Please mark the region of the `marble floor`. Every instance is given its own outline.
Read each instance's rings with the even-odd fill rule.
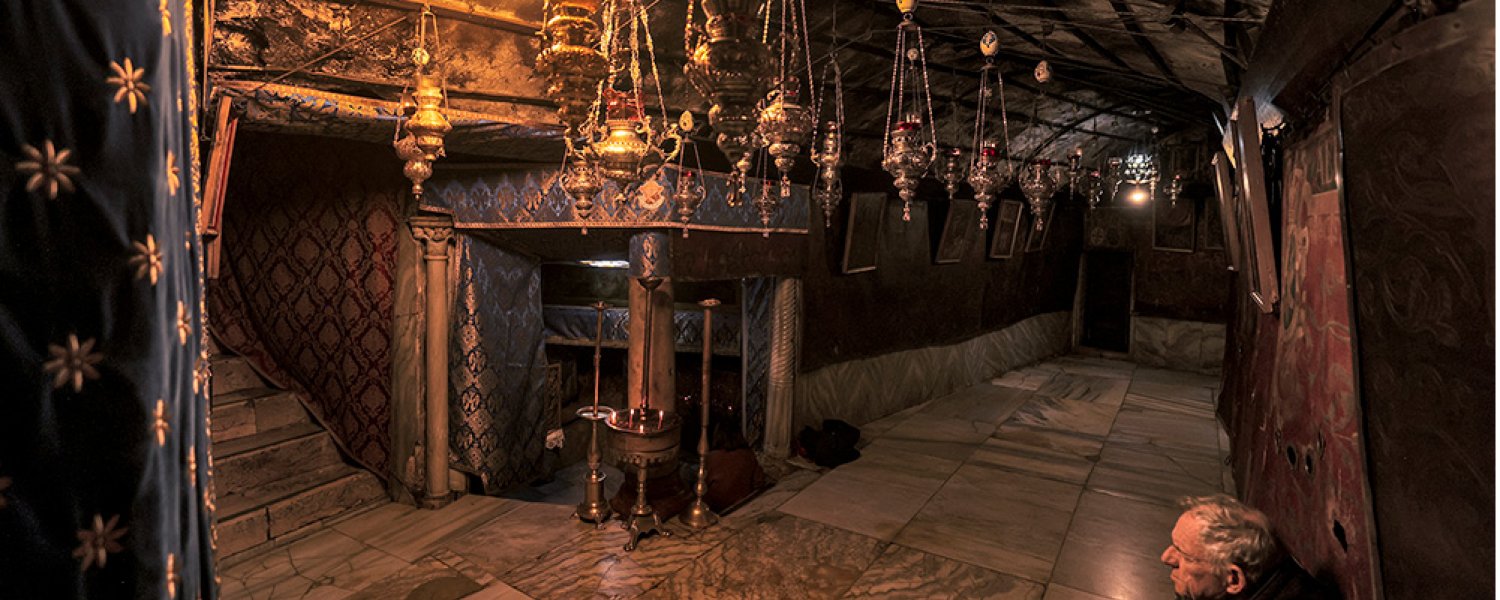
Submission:
[[[569,518],[581,494],[581,465],[560,472],[556,482],[517,499],[468,496],[437,512],[392,504],[369,510],[295,543],[228,564],[221,571],[224,598],[540,599],[579,598],[984,598],[1047,600],[1126,600],[1173,597],[1166,568],[1157,562],[1175,519],[1177,497],[1233,490],[1224,461],[1228,445],[1213,416],[1218,379],[1201,375],[1137,367],[1130,363],[1098,358],[1062,357],[1013,372],[863,426],[862,459],[829,471],[782,461],[768,466],[778,484],[705,530],[693,531],[672,522],[673,538],[647,538],[634,553],[622,551],[627,536],[616,524],[600,530]]]

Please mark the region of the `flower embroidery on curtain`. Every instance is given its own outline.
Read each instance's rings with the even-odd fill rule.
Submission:
[[[155,406],[153,427],[157,440],[159,446],[164,446],[169,432],[170,428],[166,406],[164,399],[159,399]]]
[[[191,319],[184,303],[180,299],[177,303],[177,331],[179,340],[181,345],[186,345],[191,337],[193,331]]]
[[[129,264],[136,269],[136,278],[149,277],[150,282],[153,286],[157,284],[162,267],[163,256],[153,235],[148,234],[144,242],[132,242],[137,254],[130,259]]]
[[[139,105],[146,104],[146,92],[150,91],[150,85],[141,81],[144,75],[144,69],[135,68],[131,59],[126,57],[122,65],[118,62],[111,62],[110,66],[115,74],[107,78],[106,83],[119,87],[114,96],[114,103],[125,101],[131,114],[135,114]]]
[[[48,199],[56,200],[59,189],[71,193],[75,188],[71,178],[80,174],[80,168],[66,164],[72,152],[69,148],[58,152],[51,140],[46,140],[41,150],[29,145],[23,145],[22,149],[28,160],[18,162],[15,167],[19,174],[30,175],[25,188],[27,192],[33,192],[46,184]]]
[[[180,173],[180,169],[176,164],[175,154],[170,149],[167,153],[166,168],[167,180],[170,193],[174,195],[176,194],[181,184]]]
[[[120,519],[119,515],[112,516],[107,522],[101,516],[96,514],[93,519],[92,529],[79,530],[76,535],[81,544],[71,555],[82,560],[80,571],[86,571],[95,564],[102,568],[106,565],[107,554],[120,552],[124,549],[118,541],[127,532],[129,528],[116,528]]]
[[[96,340],[90,339],[80,343],[76,335],[69,333],[66,346],[49,344],[48,350],[52,358],[43,364],[45,373],[54,373],[53,388],[61,388],[71,381],[74,393],[81,392],[85,379],[99,379],[100,373],[93,367],[104,359],[101,353],[91,352]]]

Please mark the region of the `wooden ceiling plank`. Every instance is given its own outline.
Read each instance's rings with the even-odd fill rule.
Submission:
[[[1175,73],[1165,58],[1156,47],[1140,24],[1126,0],[1110,0],[1110,4],[1123,24],[1148,58],[1167,79],[1182,86],[1182,81]]]

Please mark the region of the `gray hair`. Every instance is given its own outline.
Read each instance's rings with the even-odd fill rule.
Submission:
[[[1193,514],[1203,525],[1201,540],[1218,571],[1226,571],[1230,565],[1240,566],[1250,584],[1258,582],[1280,557],[1281,549],[1272,531],[1269,519],[1264,513],[1248,506],[1228,495],[1216,495],[1185,498],[1179,502],[1187,514]]]

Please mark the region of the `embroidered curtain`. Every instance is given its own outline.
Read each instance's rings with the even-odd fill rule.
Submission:
[[[529,482],[541,474],[546,428],[544,392],[546,374],[541,296],[540,264],[537,259],[506,251],[472,235],[457,235],[458,275],[453,307],[450,353],[450,441],[453,467],[478,475],[487,493],[496,493],[508,487]]]
[[[192,2],[80,2],[0,2],[0,143],[0,405],[0,596],[11,598],[215,598],[213,564],[213,493],[207,426],[206,363],[202,354],[202,245],[196,233],[199,185]]]

